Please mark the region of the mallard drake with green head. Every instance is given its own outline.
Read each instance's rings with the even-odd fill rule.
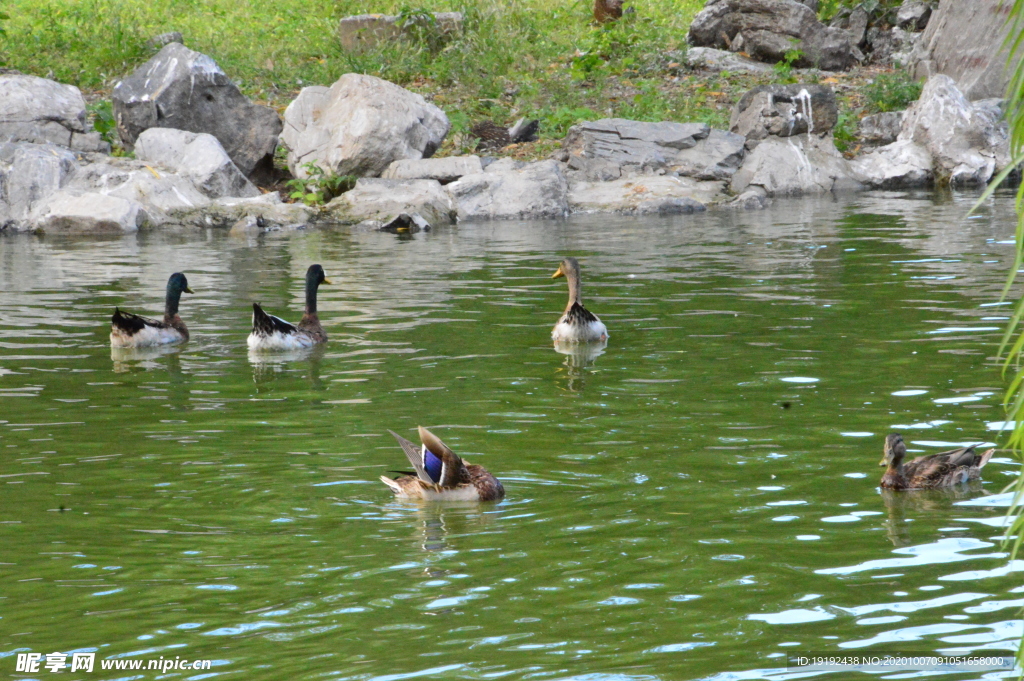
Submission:
[[[156,320],[121,311],[117,307],[111,319],[110,343],[113,348],[131,348],[148,347],[183,342],[189,340],[189,331],[178,313],[180,299],[182,292],[193,294],[183,273],[174,273],[169,278],[166,290],[164,320]]]
[[[891,433],[886,438],[884,448],[884,457],[879,464],[888,467],[879,484],[882,488],[899,490],[916,489],[933,489],[953,486],[961,483],[980,478],[980,471],[996,451],[991,449],[981,454],[974,453],[974,445],[916,458],[904,465],[903,460],[906,454],[906,446],[900,433]]]
[[[248,346],[251,350],[293,350],[312,347],[318,344],[326,342],[327,336],[320,323],[317,312],[317,293],[319,285],[333,283],[326,278],[322,265],[314,264],[307,269],[305,281],[305,309],[301,320],[295,326],[275,316],[266,313],[258,303],[253,303],[252,330],[247,340]]]
[[[427,429],[419,426],[420,447],[390,430],[416,471],[393,479],[381,475],[381,480],[400,498],[420,499],[432,501],[499,501],[505,496],[502,484],[482,466],[470,464],[462,459]]]
[[[608,336],[607,328],[598,317],[585,308],[581,299],[580,269],[577,260],[572,257],[567,257],[561,263],[551,279],[563,277],[567,279],[569,291],[569,300],[562,316],[552,330],[552,339],[557,342],[598,342],[607,340]]]

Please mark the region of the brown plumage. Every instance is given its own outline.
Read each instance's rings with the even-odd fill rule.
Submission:
[[[419,427],[419,436],[423,445],[418,446],[390,430],[400,445],[415,470],[415,474],[403,475],[393,479],[381,475],[381,479],[398,497],[436,501],[499,501],[505,496],[502,484],[482,466],[470,464],[462,459],[427,429]]]
[[[885,438],[884,456],[880,464],[888,467],[880,482],[882,488],[902,490],[907,489],[931,489],[947,487],[980,478],[980,471],[996,451],[991,449],[981,454],[975,453],[973,446],[959,448],[931,455],[919,457],[907,463],[902,463],[906,453],[906,447],[901,435],[897,433],[892,433]]]
[[[593,11],[593,17],[595,22],[602,24],[612,22],[621,18],[623,13],[622,5],[624,0],[594,0]]]

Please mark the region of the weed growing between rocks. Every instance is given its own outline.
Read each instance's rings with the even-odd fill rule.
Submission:
[[[864,88],[864,94],[867,101],[867,108],[869,113],[896,111],[904,109],[919,98],[922,87],[921,83],[915,80],[904,71],[898,70],[891,73],[880,73],[868,84]]]

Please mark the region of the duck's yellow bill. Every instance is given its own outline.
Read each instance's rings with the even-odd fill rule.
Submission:
[[[887,461],[885,457],[884,457],[880,460],[879,465],[882,466],[888,466]]]
[[[566,276],[565,275],[560,265],[559,269],[550,277],[553,279]]]
[[[327,284],[333,284],[333,282],[329,279],[325,277],[322,283]]]
[[[185,293],[194,294],[194,292],[190,287],[186,287],[184,290]]]

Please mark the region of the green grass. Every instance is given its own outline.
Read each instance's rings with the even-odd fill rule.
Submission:
[[[490,117],[505,124],[522,115],[541,116],[543,136],[556,137],[580,119],[611,115],[648,120],[704,120],[721,125],[728,117],[725,105],[698,92],[695,97],[688,77],[679,77],[678,66],[684,54],[687,27],[704,0],[647,0],[635,3],[636,11],[608,29],[591,25],[589,0],[569,3],[552,0],[482,0],[424,1],[416,6],[385,0],[369,4],[346,0],[6,0],[6,36],[0,36],[0,64],[76,85],[87,91],[105,91],[154,53],[145,42],[157,33],[179,30],[189,47],[212,56],[248,96],[283,109],[303,85],[330,84],[347,71],[377,75],[430,97],[454,119],[467,123]],[[459,38],[440,46],[430,40],[400,41],[360,54],[346,53],[334,37],[339,18],[368,12],[413,13],[420,11],[462,11],[466,17],[465,31]]]

